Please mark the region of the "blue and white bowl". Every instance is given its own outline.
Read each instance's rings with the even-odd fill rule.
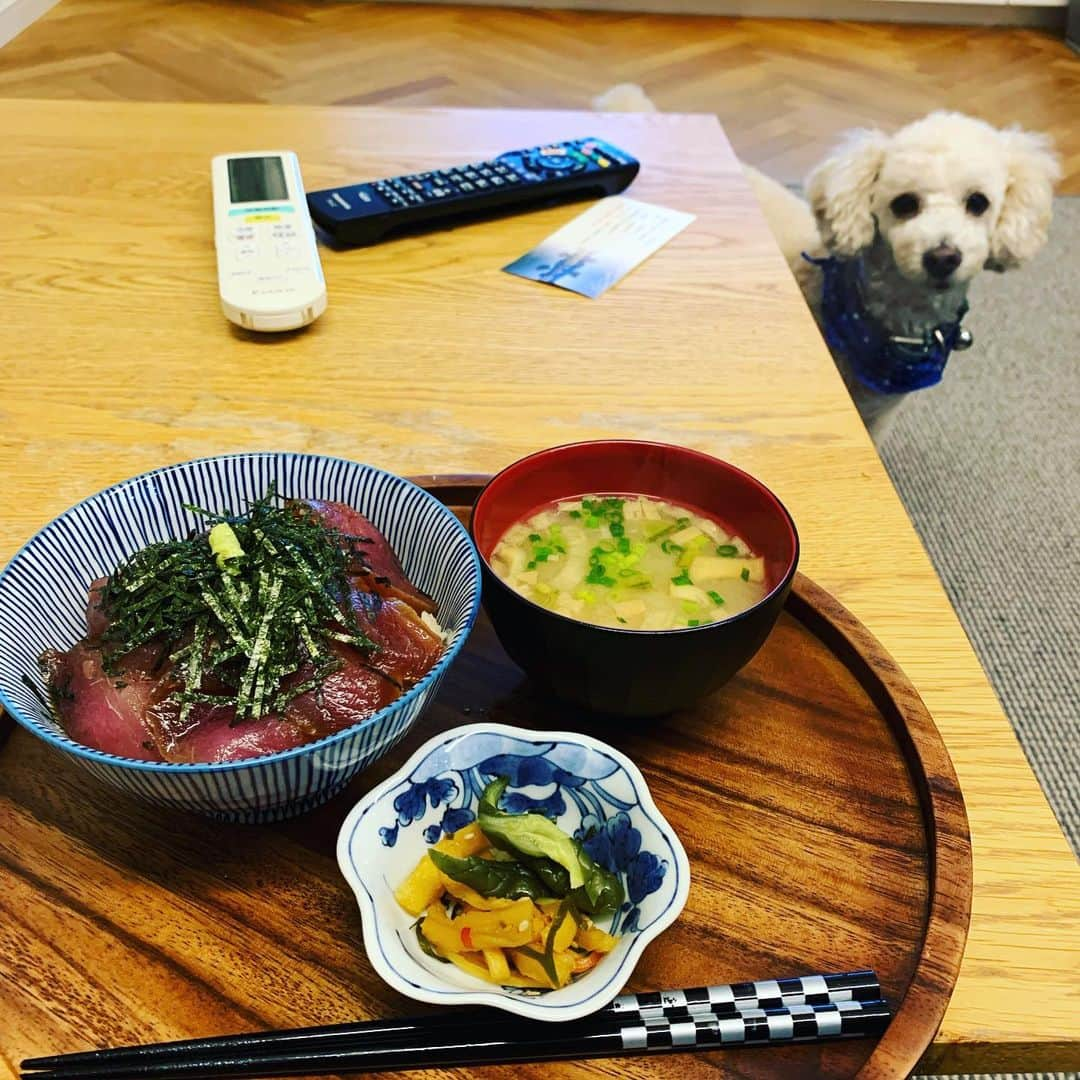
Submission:
[[[251,822],[276,820],[302,813],[328,800],[361,770],[389,750],[416,721],[463,645],[476,618],[480,597],[480,568],[473,544],[453,513],[430,494],[402,478],[364,464],[317,455],[273,452],[217,456],[162,468],[125,481],[88,498],[46,525],[20,550],[0,576],[0,702],[22,725],[109,783],[159,804],[196,811],[221,819]],[[411,690],[364,722],[297,749],[242,761],[217,764],[174,764],[145,762],[100,752],[70,740],[44,703],[47,697],[36,659],[47,648],[68,648],[86,633],[85,612],[89,584],[149,543],[184,535],[201,522],[183,504],[219,511],[240,509],[265,493],[271,483],[282,496],[340,501],[363,512],[386,536],[411,580],[439,603],[439,623],[450,633],[446,651],[434,668]]]
[[[627,982],[646,945],[676,920],[688,900],[689,864],[680,840],[654,804],[642,774],[628,758],[606,744],[579,733],[531,731],[503,725],[474,723],[437,736],[423,745],[396,774],[363,797],[346,818],[338,838],[338,863],[360,904],[366,952],[374,968],[389,985],[406,995],[432,1004],[486,1004],[534,1019],[568,1021],[588,1015],[610,1002]],[[628,898],[620,910],[597,925],[620,938],[618,945],[590,972],[559,990],[543,991],[494,986],[426,955],[418,946],[413,918],[399,906],[393,894],[433,842],[474,820],[484,786],[497,775],[510,778],[501,805],[512,812],[535,810],[555,819],[562,830],[578,837],[594,860],[620,875]]]

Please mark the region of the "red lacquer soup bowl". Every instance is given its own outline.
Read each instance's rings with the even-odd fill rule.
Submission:
[[[799,543],[795,525],[782,503],[767,487],[740,469],[702,453],[677,446],[633,440],[606,440],[570,444],[528,455],[497,474],[482,491],[473,508],[469,529],[481,556],[484,607],[504,648],[535,682],[561,698],[602,713],[634,717],[656,716],[679,709],[718,689],[754,656],[769,634],[785,602],[798,563]],[[554,501],[590,495],[654,496],[714,519],[764,559],[766,595],[753,606],[722,621],[671,630],[638,630],[599,626],[562,615],[529,600],[505,584],[492,569],[490,558],[501,537],[512,525]]]

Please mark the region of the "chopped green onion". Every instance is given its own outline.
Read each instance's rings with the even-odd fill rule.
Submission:
[[[741,571],[740,576],[744,582],[748,582],[750,578],[750,572],[748,568],[744,567]]]
[[[529,541],[535,543],[539,543],[542,539],[541,535],[537,533],[533,533],[528,536]]]
[[[671,578],[672,583],[678,586],[687,585],[693,585],[688,570],[684,569],[678,576]]]
[[[613,586],[615,583],[615,579],[607,575],[603,565],[596,565],[591,568],[589,573],[586,578],[586,584],[594,584],[608,586]]]
[[[581,516],[581,511],[576,509],[568,510],[568,516],[574,519],[579,519]]]
[[[731,544],[723,544],[716,547],[716,555],[724,557],[733,557],[738,554],[738,550],[736,546]]]
[[[724,598],[717,592],[713,590],[709,590],[708,595],[715,605],[720,606],[724,604]]]
[[[700,625],[700,620],[696,619],[688,620],[687,625],[689,627],[695,627]]]

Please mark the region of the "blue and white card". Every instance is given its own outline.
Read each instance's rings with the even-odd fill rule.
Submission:
[[[604,292],[694,221],[694,215],[622,197],[610,197],[604,199],[544,240],[539,246],[503,268],[507,272],[595,298]]]

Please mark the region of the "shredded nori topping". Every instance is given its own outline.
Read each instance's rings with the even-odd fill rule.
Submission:
[[[281,711],[292,699],[319,686],[342,663],[327,647],[332,640],[371,650],[377,647],[362,631],[350,598],[349,569],[364,559],[357,545],[371,540],[343,535],[301,504],[281,505],[272,487],[243,513],[228,516],[187,505],[210,524],[227,523],[243,553],[218,560],[205,532],[149,545],[118,566],[100,593],[100,605],[109,622],[101,641],[104,668],[112,677],[123,674],[122,659],[135,649],[152,642],[159,647],[158,663],[171,659],[178,687],[171,696],[181,704],[181,722],[196,702],[235,708],[235,722]],[[311,674],[284,687],[281,682],[309,665]],[[203,690],[209,679],[213,692]]]

